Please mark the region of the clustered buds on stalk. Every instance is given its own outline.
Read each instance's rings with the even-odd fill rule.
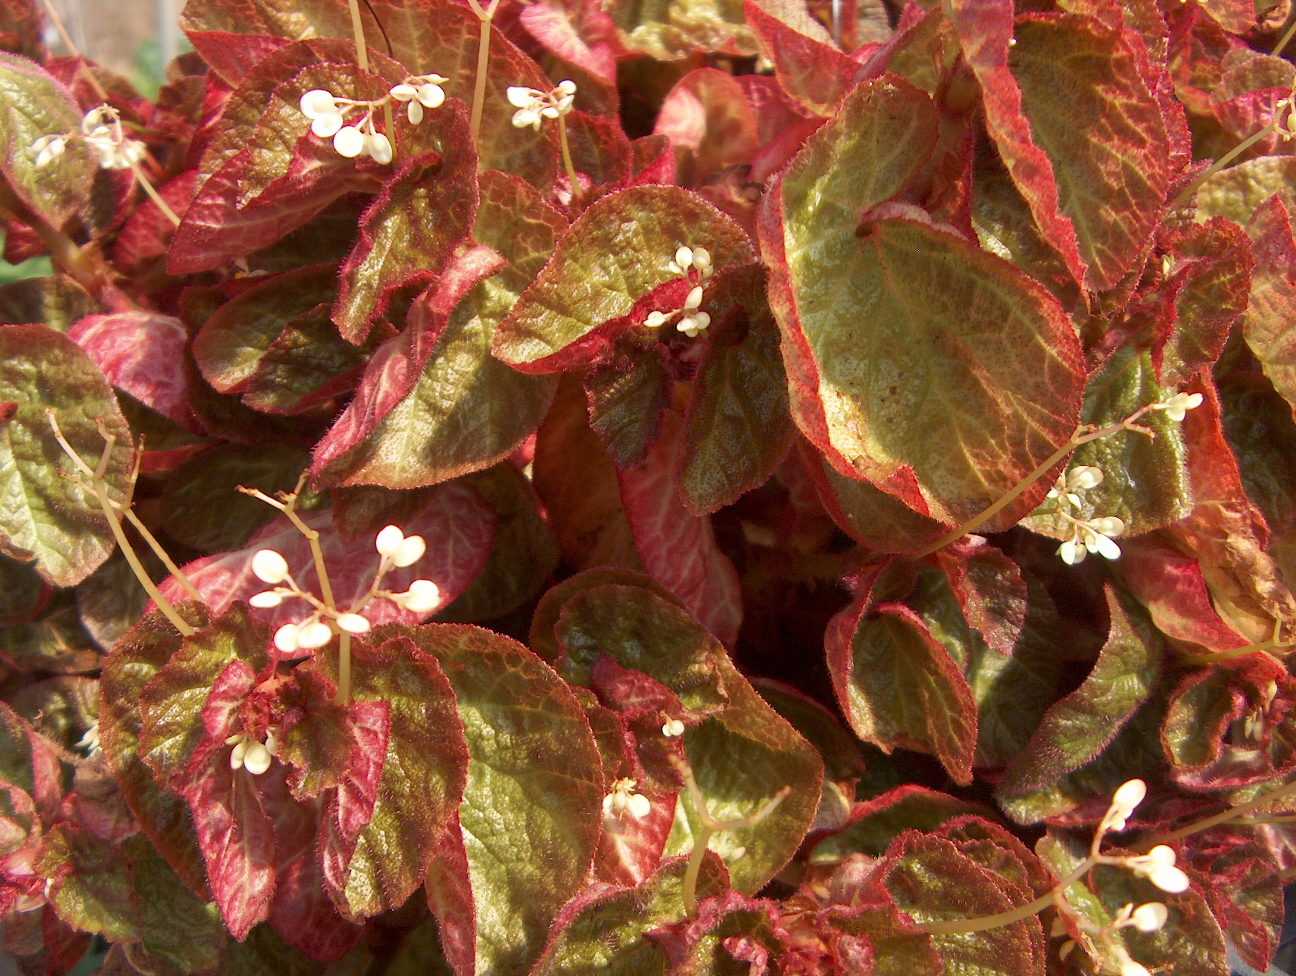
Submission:
[[[628,814],[635,819],[642,819],[651,812],[651,803],[647,797],[637,792],[637,781],[629,778],[614,780],[611,786],[611,792],[605,796],[602,806],[604,817],[622,819]]]
[[[246,769],[252,775],[259,775],[267,771],[278,752],[279,746],[275,730],[272,728],[267,730],[265,743],[261,742],[245,731],[232,735],[225,740],[225,744],[233,747],[230,757],[230,766],[232,770]]]
[[[80,138],[97,153],[100,167],[115,170],[124,170],[141,161],[147,153],[144,143],[127,137],[117,112],[111,105],[103,104],[89,111],[82,119]],[[35,156],[35,166],[40,169],[63,154],[69,139],[76,138],[77,133],[42,135],[28,147],[28,153]]]
[[[698,310],[702,302],[704,290],[702,283],[712,275],[713,269],[711,257],[707,248],[682,246],[677,249],[674,259],[668,264],[669,270],[695,283],[686,297],[681,312],[685,313],[676,324],[677,330],[692,339],[709,326],[711,319],[709,314]],[[660,327],[676,314],[653,311],[646,318],[644,324],[651,328]]]
[[[1054,487],[1048,492],[1047,500],[1053,502],[1057,515],[1071,525],[1072,536],[1060,545],[1057,551],[1062,560],[1071,566],[1080,563],[1091,550],[1108,559],[1118,559],[1121,554],[1120,548],[1113,540],[1125,531],[1124,521],[1115,516],[1082,519],[1073,514],[1083,503],[1083,492],[1100,484],[1105,476],[1098,467],[1081,465],[1060,476]]]
[[[517,109],[512,118],[512,124],[519,128],[531,127],[538,132],[544,119],[556,119],[571,112],[577,87],[573,81],[565,79],[548,93],[522,86],[510,86],[506,92],[509,103]]]
[[[442,86],[449,80],[438,74],[410,76],[406,81],[391,88],[388,94],[395,100],[407,103],[407,118],[412,125],[420,124],[424,116],[424,108],[434,109],[442,105],[446,97]]]
[[[256,552],[251,563],[252,572],[258,579],[275,586],[250,597],[249,602],[255,608],[270,609],[278,606],[286,599],[294,598],[306,600],[315,609],[305,620],[282,625],[274,635],[275,646],[284,653],[322,648],[332,639],[334,630],[327,621],[331,621],[338,630],[353,634],[362,634],[371,630],[371,621],[359,612],[374,598],[383,598],[410,612],[425,613],[441,605],[441,591],[435,582],[425,579],[414,580],[406,591],[394,594],[377,588],[383,576],[393,568],[406,568],[421,559],[426,551],[426,543],[420,535],[405,536],[399,527],[389,524],[376,535],[375,547],[381,559],[369,592],[349,611],[341,611],[326,605],[313,595],[301,589],[292,578],[287,562],[280,553],[266,548]]]

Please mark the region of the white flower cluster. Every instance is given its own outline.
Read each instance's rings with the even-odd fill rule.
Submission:
[[[267,729],[266,740],[263,744],[246,731],[233,734],[225,740],[225,744],[233,747],[229,760],[231,769],[236,771],[242,768],[254,775],[260,775],[268,770],[274,757],[278,755],[279,747],[275,729]]]
[[[252,558],[251,569],[257,578],[276,587],[253,595],[248,602],[254,607],[266,609],[277,607],[287,598],[304,599],[315,608],[304,621],[282,625],[274,635],[275,646],[284,653],[321,648],[332,639],[334,630],[327,621],[331,621],[339,630],[360,635],[371,629],[370,621],[358,612],[374,597],[384,598],[411,612],[424,613],[439,606],[441,595],[437,583],[424,579],[414,580],[406,592],[392,593],[377,589],[382,577],[393,568],[406,568],[421,559],[427,549],[424,539],[417,535],[405,536],[398,526],[388,525],[376,536],[375,547],[381,558],[371,589],[352,611],[340,612],[329,608],[313,595],[301,589],[292,578],[287,562],[279,552],[269,549],[260,549]]]
[[[435,109],[445,101],[445,94],[442,86],[449,80],[438,74],[410,76],[406,81],[391,88],[388,94],[395,100],[407,103],[407,118],[412,125],[420,124],[424,116],[424,109]]]
[[[702,302],[704,289],[702,283],[711,277],[714,269],[709,251],[705,247],[692,248],[688,246],[680,246],[668,266],[673,273],[695,282],[685,299],[681,312],[685,313],[676,324],[677,330],[692,339],[709,326],[711,319],[709,314],[698,310]],[[653,310],[646,318],[644,324],[652,329],[662,326],[678,312],[665,313]]]
[[[1202,404],[1204,399],[1202,393],[1189,393],[1179,392],[1165,401],[1150,405],[1152,410],[1163,411],[1174,421],[1181,422],[1185,419],[1187,411],[1197,408]]]
[[[105,103],[93,109],[82,118],[80,138],[96,152],[101,168],[117,170],[127,169],[144,159],[147,151],[144,143],[127,137],[117,111]],[[28,153],[35,156],[35,166],[40,169],[63,154],[69,139],[76,138],[78,134],[55,134],[38,137],[28,148]]]
[[[1047,498],[1055,504],[1057,515],[1071,525],[1072,537],[1061,544],[1056,552],[1069,565],[1079,564],[1091,550],[1108,559],[1118,559],[1121,554],[1120,548],[1113,540],[1125,531],[1124,521],[1114,516],[1083,519],[1072,514],[1072,509],[1080,509],[1083,491],[1101,484],[1104,477],[1102,470],[1093,466],[1081,465],[1060,476],[1056,484],[1048,493]]]
[[[512,118],[512,124],[519,128],[531,127],[538,132],[544,119],[556,119],[571,112],[577,87],[573,81],[569,79],[560,82],[555,88],[548,92],[520,86],[512,86],[507,89],[507,100],[517,109]]]
[[[374,120],[375,111],[392,100],[407,103],[407,116],[411,124],[418,125],[424,117],[424,109],[435,109],[444,103],[445,95],[442,86],[449,80],[439,74],[412,75],[390,89],[388,95],[376,100],[356,100],[338,96],[324,89],[313,89],[302,95],[299,104],[300,111],[311,121],[310,132],[323,139],[332,138],[334,149],[347,159],[369,154],[378,163],[385,165],[392,161],[395,152],[387,135],[377,131]],[[360,109],[364,114],[354,123],[347,122],[347,116]]]
[[[1161,890],[1171,893],[1181,893],[1189,887],[1189,879],[1183,871],[1175,866],[1176,856],[1174,850],[1166,845],[1156,845],[1146,855],[1115,857],[1099,856],[1099,863],[1122,865],[1148,879]],[[1121,785],[1113,795],[1113,799],[1096,832],[1094,844],[1095,851],[1107,831],[1124,831],[1129,817],[1146,796],[1146,784],[1140,779],[1133,779]]]
[[[637,783],[635,779],[623,778],[614,781],[611,785],[611,792],[604,798],[602,807],[605,817],[619,819],[624,818],[627,814],[635,819],[642,819],[651,812],[651,803],[647,797],[637,792]]]
[[[86,731],[76,744],[78,748],[85,750],[88,758],[93,760],[102,755],[99,727],[97,720]]]

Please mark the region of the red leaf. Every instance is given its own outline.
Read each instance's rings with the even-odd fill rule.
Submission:
[[[227,928],[239,940],[245,939],[252,926],[268,917],[276,882],[274,824],[263,808],[254,777],[245,770],[232,770],[224,756],[218,753],[203,774],[197,777],[187,796],[192,809],[199,844],[206,860],[208,879]]]
[[[1154,623],[1160,631],[1177,642],[1182,647],[1224,651],[1246,646],[1249,642],[1221,620],[1212,603],[1200,563],[1171,546],[1158,542],[1155,536],[1133,538],[1122,545],[1121,569],[1127,585],[1138,600],[1146,606]]]
[[[1069,217],[1061,210],[1057,183],[1052,162],[1033,139],[1030,124],[1023,111],[1022,93],[1008,66],[1009,51],[1013,43],[1014,9],[1012,0],[955,0],[952,7],[954,24],[964,56],[980,84],[987,129],[1016,185],[1029,205],[1036,222],[1050,244],[1059,252],[1077,282],[1085,282],[1086,264],[1080,255],[1074,228]]]
[[[349,705],[348,724],[354,744],[340,775],[337,789],[328,799],[321,831],[320,848],[324,879],[335,892],[344,892],[347,886],[349,867],[359,833],[371,820],[378,797],[378,790],[388,745],[390,714],[388,703],[377,701],[356,702]]]
[[[84,316],[66,334],[86,351],[112,385],[122,390],[183,428],[196,433],[202,432],[188,405],[189,391],[185,372],[175,367],[185,358],[189,338],[187,329],[179,319],[145,312],[124,312],[116,314]]]
[[[1027,585],[1016,563],[993,547],[983,543],[964,545],[939,551],[936,560],[945,573],[967,621],[981,636],[988,647],[1010,657],[1026,620],[1027,606]]]
[[[692,515],[683,504],[672,474],[683,431],[682,417],[672,411],[663,416],[660,437],[649,447],[641,464],[616,472],[637,552],[648,574],[676,594],[699,621],[729,647],[735,641],[743,612],[738,577],[733,565],[716,544],[709,517]]]
[[[425,888],[429,909],[437,919],[443,955],[457,976],[474,976],[476,925],[475,911],[468,863],[460,824],[456,813],[446,825],[429,868]]]
[[[744,13],[765,58],[774,64],[778,80],[783,89],[819,114],[827,115],[850,84],[860,65],[836,47],[826,29],[811,17],[804,6],[790,0],[744,0]]]
[[[732,75],[714,68],[697,68],[679,80],[663,102],[653,131],[668,137],[681,164],[682,184],[695,185],[708,175],[727,165],[748,163],[759,147],[756,119],[742,87]]]
[[[567,10],[555,7],[542,0],[523,6],[519,20],[526,30],[548,50],[560,58],[583,69],[610,85],[616,84],[616,60],[611,45],[599,39],[591,46],[582,35]],[[615,38],[615,26],[610,24],[609,35]],[[603,19],[611,22],[605,13]]]
[[[451,482],[437,491],[425,508],[402,528],[406,535],[422,535],[428,544],[426,556],[406,569],[396,569],[384,578],[384,588],[396,593],[405,590],[414,578],[431,579],[440,589],[440,601],[432,610],[417,614],[399,608],[387,600],[376,600],[365,607],[365,615],[374,625],[386,622],[420,623],[449,603],[470,584],[487,560],[495,530],[493,509],[468,486]],[[282,553],[299,585],[313,586],[313,560],[307,540],[282,516],[259,531],[244,548],[228,553],[200,558],[181,569],[207,601],[213,616],[219,616],[235,600],[245,600],[269,587],[252,573],[251,562],[256,552],[267,547]],[[327,511],[303,514],[303,522],[320,533],[320,543],[338,607],[347,607],[368,591],[379,558],[372,538],[344,539]],[[305,619],[311,610],[303,601],[290,600],[273,609],[251,612],[276,627]],[[181,602],[186,594],[175,579],[168,579],[160,588],[168,599]]]
[[[176,227],[153,200],[149,199],[138,207],[125,222],[113,244],[112,254],[114,265],[129,277],[140,276],[166,257]],[[184,215],[197,187],[199,175],[197,169],[188,169],[156,189],[175,214]]]

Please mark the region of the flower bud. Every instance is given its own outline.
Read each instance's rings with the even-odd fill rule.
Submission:
[[[283,600],[283,595],[277,591],[273,590],[268,590],[255,594],[250,597],[248,602],[251,606],[256,608],[267,609],[279,606]]]
[[[366,139],[357,127],[347,125],[340,128],[334,136],[333,143],[335,150],[345,158],[354,158],[360,155],[365,149]]]
[[[251,567],[255,576],[264,582],[272,584],[282,583],[289,576],[289,568],[283,556],[276,551],[269,549],[262,549],[255,554],[252,560]]]
[[[332,636],[332,631],[327,625],[317,620],[310,620],[300,627],[297,639],[298,647],[306,649],[315,649],[325,646],[330,640]]]
[[[282,652],[289,653],[296,651],[299,646],[299,627],[295,624],[289,623],[281,626],[276,632],[273,639],[276,648]]]
[[[342,613],[337,618],[337,623],[340,628],[345,631],[356,634],[364,633],[370,630],[371,625],[368,619],[356,613]]]
[[[425,613],[434,609],[441,604],[441,594],[438,585],[432,581],[424,579],[417,579],[411,583],[408,591],[399,602],[405,609],[415,613]]]
[[[314,89],[304,93],[301,97],[299,104],[301,112],[309,118],[314,119],[322,115],[339,114],[333,95],[326,90]]]
[[[1133,924],[1139,931],[1146,932],[1156,931],[1163,927],[1168,918],[1168,910],[1165,904],[1156,902],[1142,904],[1133,912],[1131,919]]]
[[[272,756],[264,744],[257,742],[253,742],[247,745],[246,752],[243,758],[243,766],[250,774],[259,775],[267,771],[272,761]]]

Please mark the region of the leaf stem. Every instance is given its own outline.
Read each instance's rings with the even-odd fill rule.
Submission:
[[[357,62],[361,71],[368,72],[369,68],[367,48],[358,0],[348,0],[354,40],[357,52]]]
[[[116,541],[130,567],[150,597],[175,628],[186,637],[196,632],[179,614],[173,605],[162,595],[136,555],[117,518],[115,506],[108,495],[103,480],[113,450],[116,444],[116,435],[106,433],[101,423],[100,428],[105,438],[105,448],[96,469],[92,470],[66,440],[59,426],[53,410],[47,409],[46,414],[56,440],[81,473],[90,479],[89,486],[106,518]]]
[[[37,235],[50,252],[54,260],[87,292],[96,297],[102,293],[107,283],[106,275],[67,234],[49,224],[42,218],[29,210],[17,197],[6,183],[0,178],[0,218],[27,224]]]
[[[1279,57],[1293,36],[1296,32],[1296,18],[1287,29],[1271,53],[1272,57]]]
[[[484,105],[492,24],[499,0],[492,0],[487,8],[483,9],[477,0],[469,0],[470,6],[480,21],[480,34],[473,100],[470,115],[470,130],[474,146],[478,144],[481,119]]]
[[[564,164],[571,186],[573,208],[577,205],[580,195],[580,184],[571,158],[565,122],[565,116],[559,114],[558,123],[561,150]]]
[[[1090,425],[1082,425],[1075,430],[1069,439],[1046,460],[986,509],[911,557],[916,560],[928,556],[974,531],[1022,494],[1076,448],[1086,443],[1126,430],[1154,436],[1152,431],[1134,423],[1144,414],[1153,408],[1151,404],[1141,408],[1120,422],[1105,428],[1095,429]]]
[[[1296,791],[1296,779],[1285,785],[1244,803],[1233,806],[1220,813],[1171,832],[1158,835],[1151,840],[1140,842],[1134,849],[1143,853],[1155,846],[1168,843],[1199,832],[1250,812]]]
[[[757,825],[773,813],[792,791],[790,786],[783,786],[768,803],[749,816],[731,821],[718,821],[709,812],[691,766],[685,758],[671,754],[668,758],[684,780],[690,802],[700,822],[684,877],[682,897],[686,912],[691,916],[695,914],[697,905],[696,890],[701,865],[712,836],[718,832],[734,830]]]
[[[1197,191],[1206,180],[1222,169],[1257,142],[1271,134],[1278,127],[1281,111],[1277,111],[1272,121],[1217,160],[1176,197],[1169,209],[1174,210],[1194,197]]]
[[[137,162],[129,160],[130,167],[137,182],[155,204],[173,225],[178,227],[182,221],[144,174]]]
[[[1055,886],[1046,894],[1025,905],[993,915],[957,920],[948,920],[939,922],[919,923],[919,927],[930,934],[963,934],[988,930],[1021,921],[1055,904],[1056,897],[1062,894],[1073,884],[1081,880],[1097,862],[1089,856],[1069,875]]]

